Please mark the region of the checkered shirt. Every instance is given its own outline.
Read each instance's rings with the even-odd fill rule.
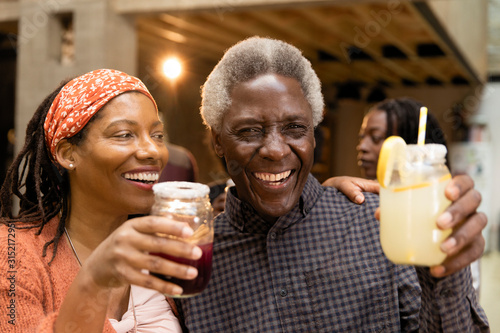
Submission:
[[[287,214],[272,224],[265,223],[251,206],[237,199],[234,192],[228,194],[225,213],[219,215],[215,221],[214,261],[212,277],[206,290],[197,296],[176,301],[188,330],[192,332],[393,332],[403,331],[438,332],[465,332],[488,331],[487,321],[474,292],[469,269],[465,269],[449,277],[438,280],[431,277],[427,269],[392,264],[383,254],[379,241],[379,223],[373,216],[379,202],[377,195],[365,194],[367,200],[361,205],[354,204],[336,189],[323,187],[310,175],[299,203]]]

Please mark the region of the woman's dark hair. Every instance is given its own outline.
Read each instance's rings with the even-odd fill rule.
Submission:
[[[61,211],[60,221],[54,238],[46,243],[43,248],[42,256],[46,256],[48,246],[53,245],[53,253],[49,265],[55,257],[58,244],[61,236],[64,232],[65,222],[68,215],[68,209],[69,185],[67,175],[65,170],[57,167],[52,161],[45,143],[44,124],[46,116],[54,99],[69,80],[65,80],[40,104],[27,126],[25,142],[23,147],[10,166],[3,184],[0,190],[0,222],[19,229],[25,229],[38,228],[36,235],[40,234],[47,223]],[[84,138],[89,122],[78,134],[67,140],[74,144],[79,144]],[[13,196],[17,196],[19,200],[19,212],[17,216],[13,214]],[[95,116],[90,119],[95,120]]]
[[[417,144],[418,138],[418,132],[420,113],[420,109],[424,104],[410,98],[406,98],[387,99],[373,106],[371,109],[376,110],[381,110],[386,112],[387,124],[387,132],[386,137],[393,135],[397,135],[403,138],[407,144]],[[428,112],[427,119],[425,143],[434,143],[446,145],[445,136],[435,116],[430,112]]]

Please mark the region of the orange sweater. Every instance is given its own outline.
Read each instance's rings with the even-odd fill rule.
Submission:
[[[52,238],[56,231],[58,217],[54,217],[44,228],[40,236],[35,236],[36,229],[15,229],[0,225],[0,269],[1,273],[0,284],[0,332],[53,332],[53,327],[60,307],[71,283],[79,270],[79,266],[64,236],[60,240],[55,258],[49,267],[48,263],[52,255],[53,245],[48,247],[46,257],[42,257],[42,250],[45,243]],[[115,332],[108,319],[106,319],[103,332]],[[84,330],[72,327],[71,332],[84,332]],[[92,320],[92,311],[87,307],[84,311],[88,311],[90,320]]]

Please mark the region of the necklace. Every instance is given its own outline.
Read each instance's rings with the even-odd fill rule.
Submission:
[[[129,287],[131,307],[133,312],[134,324],[132,332],[137,332],[137,318],[136,314],[134,301],[133,299],[132,290],[131,286]],[[74,254],[81,268],[82,264],[80,260],[77,252],[74,246],[67,230],[64,226],[64,231],[67,238]]]
[[[67,230],[65,226],[64,229],[67,238],[74,254],[81,268],[82,264],[80,260],[76,250],[74,246]]]

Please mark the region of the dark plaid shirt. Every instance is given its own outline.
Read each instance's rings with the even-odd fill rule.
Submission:
[[[357,206],[335,189],[323,187],[310,175],[300,201],[293,210],[271,225],[262,220],[251,206],[238,200],[234,195],[228,194],[225,212],[215,220],[215,231],[213,274],[208,287],[201,295],[176,301],[189,332],[386,332],[409,331],[432,332],[463,332],[488,331],[485,314],[478,304],[472,285],[470,271],[467,269],[439,281],[429,275],[428,269],[394,265],[384,256],[379,243],[378,222],[373,216],[379,200],[376,195],[366,194],[366,203]]]

